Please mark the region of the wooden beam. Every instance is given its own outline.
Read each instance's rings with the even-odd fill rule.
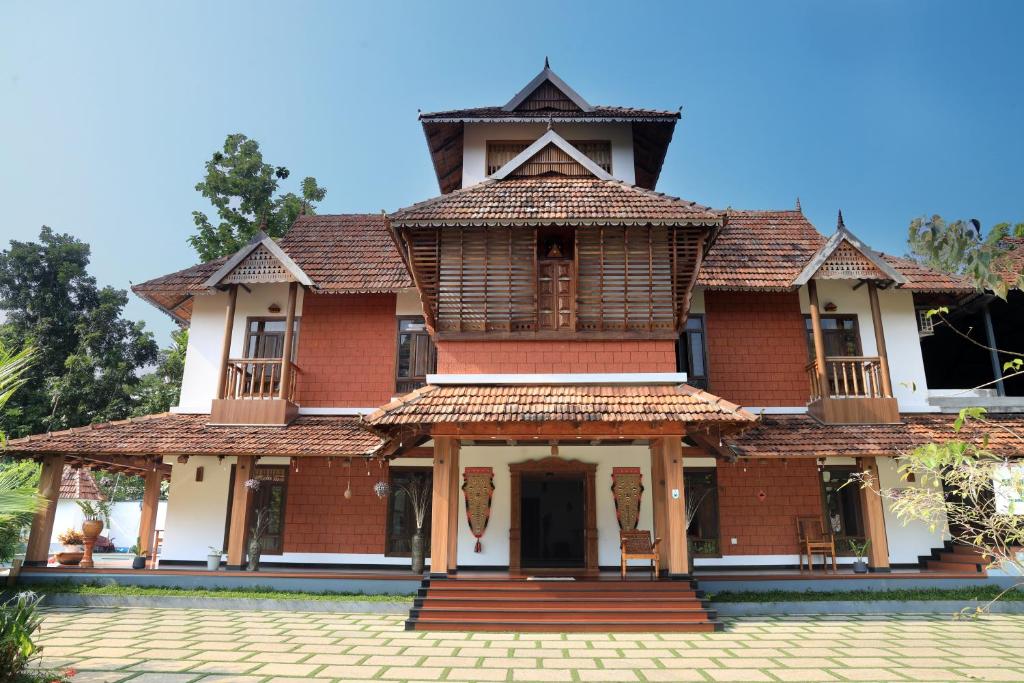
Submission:
[[[63,455],[50,455],[43,458],[39,484],[39,494],[42,499],[41,506],[36,512],[33,518],[26,551],[25,566],[46,566],[49,556],[49,550],[65,459]]]
[[[214,398],[223,398],[225,388],[227,364],[229,359],[237,296],[238,285],[232,284],[228,290],[228,304],[226,310],[220,361],[218,366],[219,374],[217,382],[217,391]]]
[[[812,324],[812,330],[819,388],[822,397],[826,399],[829,393],[823,335],[816,281],[812,279],[807,282],[809,305]]]
[[[861,457],[857,459],[857,466],[862,472],[866,472],[875,488],[865,487],[860,488],[861,503],[864,519],[864,524],[866,536],[870,543],[867,553],[868,566],[875,572],[889,572],[890,568],[887,536],[884,520],[883,502],[880,493],[876,489],[880,488],[879,471],[876,458]]]
[[[158,469],[152,469],[145,474],[144,483],[144,488],[138,538],[139,547],[147,558],[147,562],[151,568],[155,568],[156,553],[155,538],[155,530],[162,478],[162,472]]]
[[[890,373],[888,364],[886,344],[884,335],[882,318],[876,285],[874,281],[868,281],[867,285],[871,309],[877,352],[880,362],[880,370],[883,395],[888,398],[893,397]]]
[[[664,484],[662,488],[663,502],[664,533],[661,544],[667,544],[666,552],[667,562],[665,566],[669,577],[681,578],[689,575],[687,539],[685,516],[685,501],[682,447],[681,438],[661,438],[658,448],[661,455]]]
[[[246,455],[237,457],[230,515],[227,555],[227,567],[233,569],[242,569],[245,563],[245,548],[247,533],[247,516],[251,491],[245,484],[252,476],[257,456]]]
[[[434,442],[432,509],[431,548],[431,559],[430,576],[435,577],[444,577],[456,569],[457,535],[457,518],[459,459],[459,444],[456,439],[449,437],[436,437]]]
[[[289,287],[285,327],[283,343],[280,382],[278,397],[283,400],[291,400],[291,381],[293,369],[291,360],[293,355],[292,348],[298,286],[298,282],[290,282]]]

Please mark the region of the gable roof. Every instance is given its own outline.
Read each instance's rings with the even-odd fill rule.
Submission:
[[[506,178],[517,169],[529,162],[546,148],[550,146],[557,147],[589,172],[595,177],[604,180],[610,180],[612,176],[581,151],[566,140],[553,130],[549,130],[503,166],[491,176],[492,179],[499,180]]]
[[[476,107],[420,113],[419,118],[422,122],[441,123],[510,123],[553,120],[561,122],[601,123],[606,122],[645,122],[676,123],[681,117],[679,110],[668,110],[619,106],[595,105],[589,111],[525,110],[508,112],[501,106],[490,106]]]
[[[389,217],[395,227],[511,225],[531,226],[555,224],[562,225],[622,225],[641,224],[718,226],[722,221],[721,214],[696,203],[644,189],[613,179],[537,176],[499,180],[490,180],[398,210]]]
[[[886,279],[898,284],[907,284],[907,279],[887,262],[877,253],[872,250],[844,226],[842,215],[840,211],[836,231],[814,255],[793,281],[794,286],[802,286],[822,271],[823,267],[836,257],[845,246],[851,247],[855,255],[859,254],[862,259],[861,263],[855,264],[857,268],[863,268],[864,263],[869,267],[865,270],[877,269],[877,273],[882,276],[876,279]]]
[[[300,216],[286,235],[275,243],[311,280],[318,293],[389,293],[414,286],[390,236],[383,214],[337,214],[329,215]],[[210,292],[206,282],[227,263],[228,257],[220,258],[131,286],[132,290],[143,299],[166,312],[180,322],[186,322],[191,318],[192,300],[195,295]]]
[[[588,102],[551,70],[547,58],[544,67],[533,79],[502,107],[503,111],[509,112],[517,110],[524,101],[546,82],[550,83],[583,112],[591,112],[593,108]]]
[[[247,245],[237,251],[204,282],[205,288],[211,288],[219,285],[240,267],[244,265],[250,256],[256,256],[261,250],[265,250],[270,258],[275,259],[283,270],[285,275],[307,287],[315,286],[314,283],[274,241],[261,230],[250,241]]]
[[[73,467],[66,464],[62,472],[62,477],[59,489],[59,498],[73,500],[104,501],[105,497],[99,489],[90,471],[83,467]]]

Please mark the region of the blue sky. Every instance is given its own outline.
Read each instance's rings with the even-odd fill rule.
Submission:
[[[553,68],[591,103],[684,109],[658,189],[717,207],[788,208],[800,197],[806,213],[822,232],[831,233],[840,207],[850,228],[878,249],[901,252],[909,219],[922,214],[980,218],[985,226],[1003,220],[1024,220],[1024,54],[1018,45],[1024,3],[1002,2],[535,2],[264,2],[86,3],[4,2],[0,9],[0,241],[35,238],[42,223],[91,243],[94,272],[101,283],[124,287],[196,262],[186,238],[193,230],[191,211],[210,208],[194,190],[205,161],[231,131],[258,139],[269,162],[290,168],[293,181],[312,174],[329,190],[320,212],[388,211],[438,194],[416,111],[503,103],[536,73],[548,54]],[[134,297],[127,313],[146,322],[164,344],[170,320]]]

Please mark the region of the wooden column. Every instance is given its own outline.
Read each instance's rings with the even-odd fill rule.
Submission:
[[[222,340],[222,345],[220,361],[218,366],[219,372],[217,383],[217,392],[214,398],[219,399],[224,397],[227,369],[227,364],[229,359],[237,297],[237,285],[231,284],[228,290],[228,304],[226,310],[225,322]]]
[[[666,490],[661,448],[662,440],[658,439],[650,439],[652,493],[651,497],[653,517],[653,537],[664,539],[659,546],[660,567],[668,567],[668,544],[664,541],[666,534],[666,523],[664,515],[665,507],[665,496]]]
[[[829,393],[828,386],[825,350],[821,322],[821,317],[816,282],[812,279],[807,283],[815,356],[820,397],[827,398]]]
[[[879,471],[876,458],[872,457],[857,458],[857,465],[860,471],[868,473],[872,483],[872,488],[862,487],[860,492],[866,537],[870,540],[867,556],[868,566],[875,572],[890,572],[887,536],[885,528],[882,497],[879,493],[880,486]]]
[[[437,578],[444,577],[455,571],[457,563],[457,533],[459,486],[459,443],[454,437],[434,437],[431,543],[431,559],[430,576]]]
[[[661,442],[655,446],[652,442],[652,448],[660,452],[661,469],[664,485],[660,487],[662,492],[663,521],[662,543],[667,560],[661,569],[671,578],[681,578],[689,575],[685,514],[685,500],[683,470],[682,445],[682,437],[664,437],[653,441]]]
[[[155,530],[162,478],[159,470],[155,469],[147,472],[144,479],[144,493],[142,503],[138,540],[141,551],[145,553],[148,565],[155,568]]]
[[[247,529],[247,514],[251,495],[251,491],[244,483],[252,477],[256,461],[256,456],[247,455],[237,457],[234,479],[228,536],[227,565],[229,569],[242,569],[245,565]]]
[[[26,551],[25,566],[46,566],[49,556],[49,551],[65,459],[63,455],[50,455],[43,458],[39,484],[39,494],[44,500],[33,518]]]
[[[883,395],[889,399],[893,396],[882,320],[876,284],[872,281],[868,281],[867,286],[870,302],[877,352],[880,362],[880,370]]]
[[[289,286],[284,338],[283,343],[281,372],[278,398],[288,400],[292,398],[290,389],[292,372],[291,360],[292,356],[293,337],[298,283],[292,282]]]
[[[999,357],[997,341],[991,316],[989,303],[985,303],[982,309],[984,326],[986,335],[986,344],[989,348],[989,357],[998,396],[1006,396],[1005,386],[1002,378],[1003,374],[1002,368]]]

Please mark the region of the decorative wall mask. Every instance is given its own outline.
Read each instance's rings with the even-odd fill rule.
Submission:
[[[618,522],[621,530],[634,530],[638,527],[640,504],[643,490],[641,470],[637,467],[614,467],[612,471],[612,490]]]
[[[493,476],[493,467],[466,467],[463,472],[464,482],[462,488],[464,493],[467,517],[470,529],[476,539],[474,551],[479,554],[482,550],[481,539],[486,529],[489,520],[494,489]]]

